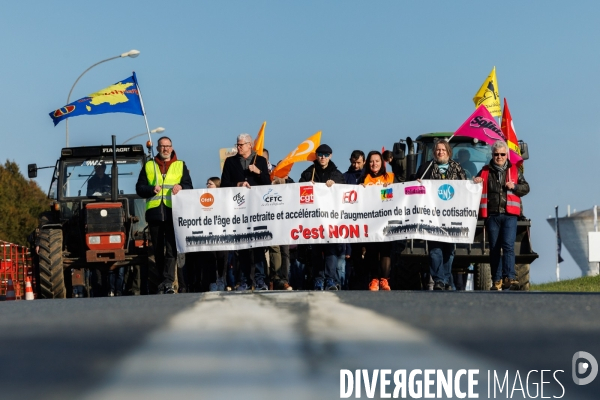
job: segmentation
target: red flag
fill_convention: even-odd
[[[508,145],[511,150],[520,155],[521,153],[513,122],[512,117],[509,110],[506,98],[504,98],[504,105],[501,125],[501,129],[505,136]]]

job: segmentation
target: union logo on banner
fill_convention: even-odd
[[[200,200],[199,200],[201,205],[206,208],[210,208],[214,203],[214,197],[212,194],[208,193],[205,193],[200,196]]]
[[[381,200],[384,201],[389,201],[393,199],[393,189],[391,188],[381,189]]]
[[[343,197],[343,203],[347,203],[352,204],[356,203],[357,201],[358,194],[356,190],[351,190],[353,191],[344,192]]]
[[[310,186],[301,186],[300,189],[300,204],[313,204],[314,200],[314,189],[312,185]]]

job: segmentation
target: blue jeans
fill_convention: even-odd
[[[329,244],[312,244],[313,275],[315,282],[324,282],[324,280],[328,279],[332,280],[334,284],[339,284],[339,281],[337,267],[337,244],[327,243]]]
[[[240,275],[240,282],[250,284],[251,271],[251,267],[255,266],[254,275],[254,282],[257,283],[259,282],[264,283],[265,277],[265,271],[266,261],[265,252],[263,246],[258,248],[240,250],[238,253],[239,257]]]
[[[451,273],[452,265],[454,257],[454,244],[441,242],[429,241],[428,243],[429,247],[430,269],[430,273],[434,282],[441,282],[445,284],[451,284],[452,280]]]
[[[506,214],[491,214],[486,220],[486,226],[489,240],[490,252],[490,260],[492,277],[494,282],[501,280],[504,276],[510,279],[515,279],[515,260],[514,245],[516,237],[517,223],[517,216]]]
[[[345,277],[346,273],[346,260],[345,255],[340,255],[338,256],[337,265],[337,270],[340,286],[343,289],[346,285]]]
[[[111,270],[109,273],[109,283],[110,289],[116,296],[117,292],[120,296],[123,291],[124,277],[125,267],[120,267],[115,270]]]

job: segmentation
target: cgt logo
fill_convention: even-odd
[[[572,378],[575,384],[580,385],[586,385],[592,382],[596,377],[598,373],[598,365],[597,361],[594,356],[587,352],[583,351],[578,351],[573,355],[572,362]]]
[[[344,192],[343,195],[343,203],[346,203],[353,204],[357,202],[357,191],[353,190],[352,191]]]
[[[443,184],[445,185],[441,185],[438,189],[438,194],[439,198],[445,201],[452,199],[455,193],[454,189],[451,185],[447,184]]]
[[[212,194],[208,193],[205,193],[200,196],[200,203],[203,207],[207,208],[211,207],[214,203],[214,197]]]
[[[313,186],[301,186],[300,189],[300,204],[313,204],[314,200],[314,197]]]
[[[264,202],[271,204],[281,203],[284,201],[283,200],[282,196],[275,192],[273,192],[273,189],[269,189],[268,191],[263,197]]]

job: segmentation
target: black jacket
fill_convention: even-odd
[[[345,179],[345,183],[350,184],[358,184],[360,179],[364,172],[362,169],[357,171],[357,170],[352,169],[352,165],[348,170],[347,172],[343,173],[344,179]]]
[[[237,154],[226,159],[223,168],[221,179],[221,187],[236,187],[239,182],[247,181],[251,186],[270,185],[271,183],[267,162],[265,158],[261,156],[256,156],[256,161],[254,162],[255,153],[250,156],[254,165],[260,170],[260,174],[255,174],[248,169],[244,169],[241,163],[241,155]]]
[[[433,160],[428,163],[423,164],[418,170],[416,174],[412,175],[411,180],[422,179],[437,179],[460,180],[467,180],[465,172],[459,163],[451,159],[449,161],[449,166],[444,179],[439,170],[437,164]],[[433,164],[430,168],[427,167],[431,164]]]
[[[506,171],[499,171],[492,167],[492,161],[490,161],[489,168],[489,172],[487,185],[488,195],[488,202],[487,204],[488,214],[501,214],[506,213],[506,194],[507,188],[505,187],[507,170],[513,165],[508,159],[507,161],[508,165]],[[530,189],[528,182],[524,178],[524,177],[517,167],[517,182],[512,192],[519,197],[522,197],[529,193]],[[483,169],[476,175],[481,176]],[[513,181],[514,183],[514,177],[511,177]]]
[[[330,161],[325,169],[322,168],[318,162],[319,161],[314,161],[312,166],[311,166],[302,172],[299,182],[308,182],[313,181],[313,170],[314,172],[314,182],[319,182],[324,183],[328,180],[332,180],[336,183],[341,184],[345,184],[346,182],[343,174],[339,171],[334,163]]]
[[[146,211],[146,221],[170,221],[172,224],[172,209],[161,202],[159,207],[152,208]],[[143,198],[150,198],[154,196],[154,186],[148,184],[148,180],[144,164],[141,170],[136,186],[136,193]],[[183,170],[183,174],[180,182],[179,183],[183,189],[193,189],[192,181],[188,170],[184,162]],[[171,156],[175,158],[173,161],[182,161],[176,159],[176,156]]]

